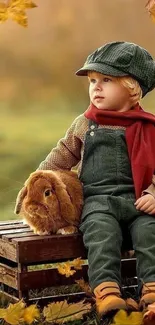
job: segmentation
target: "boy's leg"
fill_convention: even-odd
[[[126,309],[126,303],[121,297],[120,287],[121,283],[121,274],[120,270],[121,264],[121,256],[122,234],[120,226],[117,220],[110,214],[105,212],[95,211],[84,217],[82,222],[80,228],[83,234],[83,238],[85,246],[88,250],[89,279],[90,285],[94,291],[96,298],[96,306],[100,315],[104,314],[108,311],[114,309]]]
[[[136,253],[137,261],[137,274],[139,282],[139,290],[141,297],[141,306],[144,302],[146,305],[150,303],[155,302],[155,217],[147,214],[142,216],[142,214],[134,220],[130,226],[131,234],[133,243],[133,247]]]
[[[92,289],[93,289],[100,284],[105,281],[110,281],[118,283],[118,285],[121,285],[121,273],[120,275],[121,259],[122,233],[120,226],[117,220],[112,216],[103,212],[99,212],[95,211],[84,220],[81,224],[80,229],[83,234],[83,239],[85,247],[88,249],[88,257],[89,269],[88,273],[89,277],[89,282]]]

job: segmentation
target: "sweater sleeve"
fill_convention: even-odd
[[[152,182],[147,189],[142,192],[142,195],[149,194],[151,194],[155,199],[155,175],[153,175],[152,180]]]
[[[45,159],[45,160],[41,162],[38,169],[41,170],[51,170],[66,169],[71,170],[71,168],[77,165],[81,158],[81,149],[87,122],[83,114],[79,116],[73,121],[73,122],[71,126],[67,131],[64,137],[58,141],[57,146],[51,150],[51,151]]]

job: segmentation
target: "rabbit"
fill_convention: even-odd
[[[38,170],[30,174],[19,194],[18,193],[14,212],[23,217],[23,222],[29,225],[36,235],[47,235],[52,233],[61,234],[66,234],[78,232],[78,227],[83,206],[83,193],[82,184],[78,178],[76,172],[64,170],[50,171],[52,170]]]

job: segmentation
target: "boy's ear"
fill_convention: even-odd
[[[27,193],[27,188],[25,187],[23,187],[20,191],[17,196],[16,203],[14,211],[15,214],[19,214],[21,210],[23,200],[25,197]]]

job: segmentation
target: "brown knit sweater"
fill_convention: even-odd
[[[83,159],[85,134],[88,130],[89,126],[89,120],[82,113],[74,120],[71,126],[67,131],[64,138],[59,140],[56,147],[52,149],[52,150],[48,155],[44,161],[40,164],[38,169],[43,170],[51,170],[66,169],[70,170],[76,166],[78,171],[78,175],[80,175],[81,168]],[[153,175],[152,183],[143,193],[149,193],[155,197],[155,175]],[[117,128],[125,129],[125,127],[116,126],[100,125],[99,124],[99,128]]]

